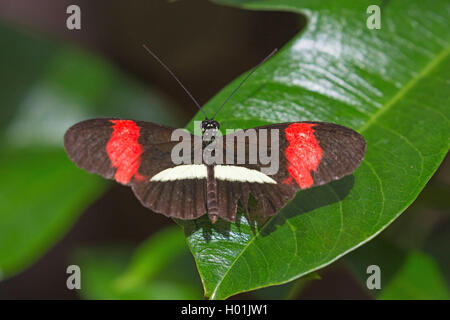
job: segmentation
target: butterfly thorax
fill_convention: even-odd
[[[219,123],[217,121],[210,119],[206,119],[201,123],[202,134],[203,148],[204,148],[213,143],[220,127]]]

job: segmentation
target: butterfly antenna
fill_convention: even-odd
[[[276,47],[271,53],[262,60],[259,64],[254,67],[240,83],[231,93],[226,99],[223,103],[218,109],[214,115],[211,119],[214,119],[215,117],[222,108],[228,101],[239,89],[243,84],[258,68],[275,54],[278,50]]]
[[[177,77],[169,68],[166,64],[162,62],[160,58],[154,53],[144,44],[143,45],[144,49],[156,59],[169,73],[178,83],[184,90],[191,99],[199,109],[204,115],[207,120],[208,118],[206,114],[203,110],[199,103],[197,101],[189,91],[181,82]]]

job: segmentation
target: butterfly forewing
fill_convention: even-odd
[[[114,130],[113,127],[113,123],[106,119],[92,119],[90,120],[82,121],[72,126],[66,133],[64,137],[64,146],[69,158],[81,168],[91,173],[96,173],[108,179],[113,179],[116,169],[111,165],[111,161],[107,153],[106,146]]]
[[[104,177],[110,179],[114,179],[118,182],[127,185],[134,179],[143,179],[143,177],[139,172],[142,162],[144,154],[151,154],[152,150],[157,150],[154,145],[162,145],[170,143],[171,133],[175,129],[148,122],[130,120],[110,119],[91,119],[76,124],[67,131],[64,138],[64,145],[69,158],[82,168],[89,172],[99,174]],[[170,163],[170,153],[168,158],[162,155],[158,162]]]

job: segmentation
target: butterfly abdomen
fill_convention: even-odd
[[[214,176],[214,166],[210,165],[208,166],[207,167],[207,178],[206,189],[207,197],[206,195],[207,209],[208,215],[213,224],[214,223],[215,223],[219,214],[219,210],[217,198],[217,184],[216,180]]]

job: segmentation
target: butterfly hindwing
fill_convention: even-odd
[[[147,180],[135,182],[132,186],[134,193],[143,205],[151,210],[165,215],[169,217],[183,219],[194,219],[199,217],[207,212],[205,192],[206,190],[206,179],[200,178],[198,179],[185,179],[165,181],[157,181]]]
[[[194,164],[193,157],[195,152],[191,151],[191,164],[175,164],[172,160],[172,150],[180,141],[170,141],[170,142],[154,144],[142,154],[142,161],[138,172],[139,178],[134,180],[132,184],[133,191],[142,204],[153,211],[163,214],[169,217],[183,219],[195,219],[206,213],[206,166],[199,164]],[[194,149],[194,140],[191,134],[191,149]]]
[[[273,215],[286,204],[286,202],[294,196],[295,192],[291,187],[276,184],[272,184],[252,182],[243,182],[218,180],[217,185],[218,191],[217,195],[218,199],[219,216],[224,219],[230,221],[235,221],[238,202],[242,206],[249,217],[258,217],[264,219]],[[256,210],[249,205],[251,195],[256,200],[257,206]]]

